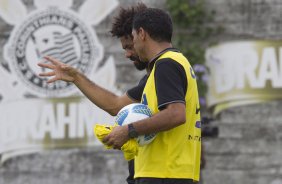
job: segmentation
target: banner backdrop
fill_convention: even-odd
[[[115,119],[94,105],[80,93],[76,87],[70,83],[59,81],[52,84],[46,84],[47,79],[38,77],[39,72],[47,71],[37,66],[37,63],[41,61],[43,56],[47,55],[52,56],[78,69],[98,84],[116,93],[120,93],[115,86],[115,66],[113,57],[109,56],[102,66],[98,65],[104,57],[104,49],[100,43],[93,26],[97,25],[118,6],[118,0],[109,0],[99,1],[87,0],[75,11],[71,9],[73,0],[34,0],[35,9],[30,10],[19,0],[0,0],[0,17],[13,27],[5,44],[2,58],[6,62],[1,62],[0,69],[0,151],[2,161],[12,156],[47,149],[100,145],[94,136],[93,127],[96,123],[112,124]]]
[[[210,71],[210,75],[208,84],[209,88],[207,99],[208,106],[214,108],[214,113],[215,115],[221,112],[221,111],[230,107],[247,104],[264,102],[273,100],[282,99],[282,41],[238,41],[234,42],[222,43],[206,50],[206,63]]]

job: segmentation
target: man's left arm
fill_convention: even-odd
[[[138,135],[142,135],[161,132],[162,131],[166,131],[176,127],[183,124],[186,120],[185,111],[185,104],[181,103],[172,103],[167,105],[166,105],[165,109],[164,109],[150,118],[147,118],[133,123],[133,125]],[[123,144],[127,141],[129,140],[128,133],[128,127],[129,126],[125,125],[123,126],[119,126],[115,127],[111,133],[107,136],[104,138],[103,142],[108,145],[112,146],[116,149],[120,149]]]

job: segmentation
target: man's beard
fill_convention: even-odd
[[[148,65],[148,63],[146,62],[139,61],[141,60],[137,57],[132,56],[131,58],[130,56],[130,61],[131,59],[134,63],[134,67],[135,65],[136,69],[141,71],[142,70],[146,69]]]

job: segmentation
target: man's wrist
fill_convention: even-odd
[[[86,78],[84,75],[77,70],[76,70],[72,72],[74,73],[72,75],[73,79],[73,83],[76,85],[79,85],[81,80],[83,79],[81,78]]]
[[[128,124],[128,137],[131,138],[137,138],[138,136],[138,134],[134,126],[132,125],[134,124]]]

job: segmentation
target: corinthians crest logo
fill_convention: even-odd
[[[11,70],[28,92],[40,96],[67,96],[72,94],[78,90],[72,84],[61,81],[57,81],[51,84],[46,83],[47,79],[38,77],[38,73],[42,72],[42,69],[37,66],[37,63],[42,60],[42,57],[47,55],[55,58],[78,69],[85,74],[88,75],[95,70],[98,63],[103,58],[103,49],[97,38],[96,34],[91,26],[91,22],[81,18],[82,16],[73,11],[66,9],[66,5],[71,5],[73,1],[65,0],[58,2],[51,1],[48,7],[45,5],[49,3],[42,0],[35,0],[35,5],[39,6],[39,9],[31,13],[23,19],[24,20],[16,25],[12,32],[8,42],[5,46],[4,53],[4,57],[8,62]],[[87,6],[94,3],[87,0],[81,8],[87,11],[86,5]],[[64,3],[64,8],[59,5]]]
[[[62,81],[59,81],[51,85],[47,85],[46,80],[38,77],[39,70],[37,64],[38,61],[44,56],[48,55],[58,59],[65,63],[73,66],[87,75],[95,66],[97,59],[101,58],[101,48],[95,36],[79,19],[69,12],[61,11],[56,8],[52,8],[31,15],[15,32],[13,36],[11,37],[7,52],[11,63],[12,68],[25,85],[29,87],[34,92],[44,94],[53,95],[62,93],[64,94],[68,93],[74,86],[70,84]]]

